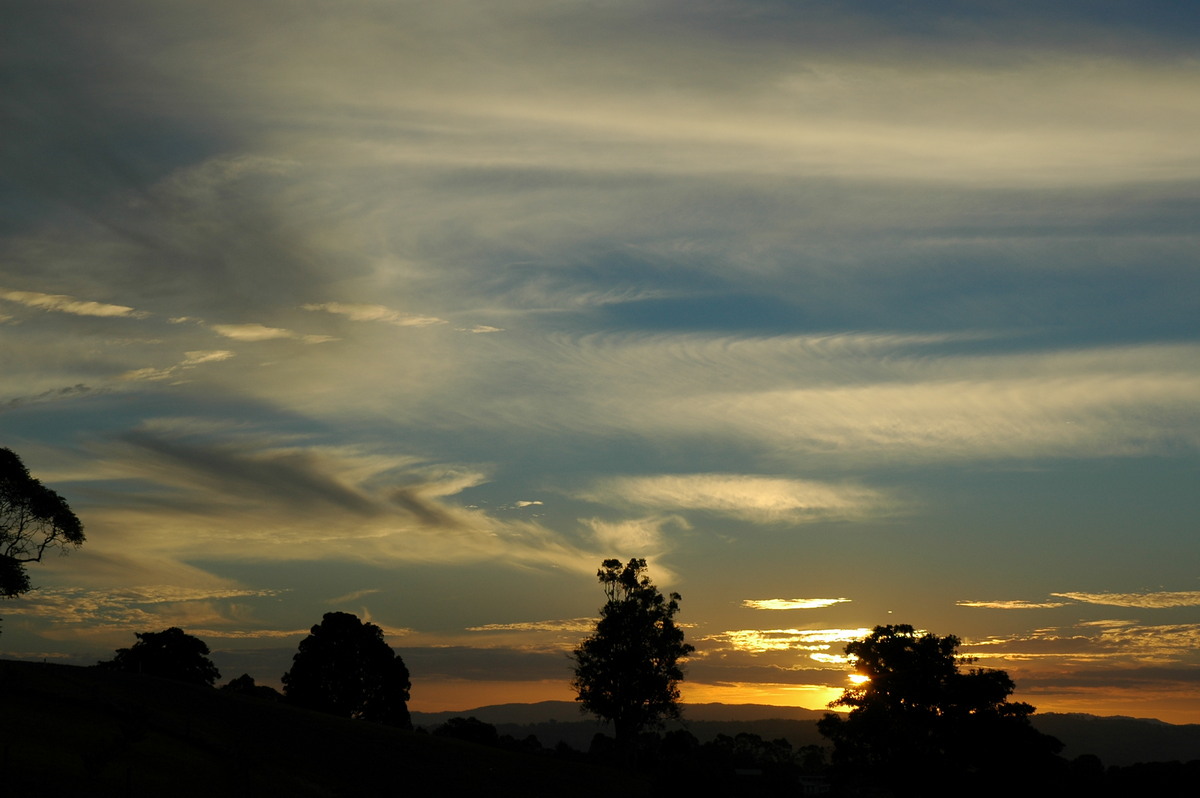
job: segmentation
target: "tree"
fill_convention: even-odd
[[[877,626],[866,639],[849,643],[844,649],[862,680],[829,705],[853,708],[845,719],[831,713],[818,723],[819,731],[834,742],[834,767],[885,787],[896,795],[940,795],[963,790],[966,778],[974,785],[985,779],[982,789],[1008,790],[1025,779],[1046,777],[1059,763],[1060,742],[1035,730],[1029,719],[1035,708],[1026,703],[1007,701],[1015,686],[1005,671],[984,669],[959,670],[974,659],[956,654],[961,641],[955,636],[919,635],[910,625]],[[906,774],[926,774],[935,778],[906,780]]]
[[[324,615],[321,623],[312,627],[309,635],[300,644],[290,671],[283,675],[284,694],[288,701],[315,710],[344,717],[357,718],[408,728],[411,724],[407,703],[411,686],[409,672],[402,659],[387,644],[379,627],[348,613],[332,612]]]
[[[254,678],[248,674],[243,674],[218,688],[224,692],[248,696],[270,701],[282,701],[282,695],[275,689],[267,685],[256,684]]]
[[[143,674],[187,683],[204,685],[212,687],[220,676],[219,670],[208,657],[210,650],[202,640],[187,634],[175,626],[159,632],[134,633],[138,640],[131,648],[118,649],[112,660],[98,663],[97,667],[108,670]]]
[[[612,722],[618,744],[628,750],[643,728],[659,725],[664,718],[680,717],[678,684],[684,677],[679,663],[696,649],[684,641],[684,635],[674,622],[681,598],[677,592],[664,597],[645,574],[645,559],[632,559],[624,566],[616,559],[604,560],[597,575],[607,597],[594,632],[573,651],[575,677],[572,684],[582,709]]]
[[[62,497],[31,476],[19,457],[9,449],[0,447],[0,597],[11,597],[23,594],[32,589],[25,566],[29,562],[40,562],[47,551],[56,549],[64,553],[83,544],[85,538],[82,524]]]

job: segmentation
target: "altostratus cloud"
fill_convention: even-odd
[[[604,480],[580,494],[579,498],[602,503],[631,505],[658,509],[707,511],[752,521],[773,522],[852,517],[859,517],[889,504],[887,497],[880,492],[857,485],[748,475],[710,473],[704,474],[621,477]]]
[[[82,300],[66,295],[54,295],[36,292],[0,289],[0,298],[37,309],[83,316],[144,318],[150,315],[148,312],[136,310],[132,307]]]

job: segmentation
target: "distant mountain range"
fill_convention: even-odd
[[[1200,761],[1200,724],[1174,725],[1151,719],[1050,713],[1033,715],[1034,726],[1064,742],[1063,756],[1069,759],[1085,754],[1094,754],[1106,765],[1124,766],[1139,762]],[[456,712],[412,713],[414,725],[431,729],[453,717],[473,717],[497,727],[498,732],[522,739],[534,734],[544,746],[552,747],[561,742],[585,751],[596,733],[611,733],[611,728],[582,713],[575,702],[549,701],[531,704],[508,704],[487,706]],[[827,741],[816,731],[816,721],[827,713],[821,710],[754,704],[726,704],[685,704],[683,723],[671,723],[666,728],[686,728],[704,743],[720,734],[754,733],[767,740],[785,738],[796,748],[811,745],[825,745]]]

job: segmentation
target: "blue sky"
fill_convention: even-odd
[[[0,175],[0,440],[70,501],[88,528],[85,548],[34,568],[39,591],[4,605],[0,655],[92,662],[144,632],[179,625],[208,641],[224,674],[277,682],[304,631],[329,610],[352,611],[382,626],[413,672],[415,709],[570,697],[567,652],[586,632],[603,597],[593,574],[604,557],[648,557],[657,584],[684,594],[681,617],[696,648],[684,698],[823,706],[846,682],[841,646],[878,623],[903,623],[964,638],[964,649],[1015,677],[1019,697],[1041,708],[1200,721],[1200,535],[1200,350],[1198,22],[1186,4],[697,2],[360,2],[10,3],[0,74],[6,132]]]

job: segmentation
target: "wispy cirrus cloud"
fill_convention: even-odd
[[[400,327],[422,327],[445,324],[446,320],[434,317],[405,313],[380,305],[333,302],[311,303],[302,306],[303,310],[318,311],[344,316],[352,321],[367,322],[380,322]],[[473,332],[500,331],[495,328],[472,329]]]
[[[327,603],[332,605],[343,604],[357,601],[370,595],[378,594],[382,591],[377,588],[371,588],[354,591],[350,593],[329,599]]]
[[[498,632],[509,631],[526,632],[530,631],[543,632],[575,632],[586,633],[594,630],[596,618],[573,618],[523,622],[501,623],[496,623],[467,627],[466,631],[475,632]]]
[[[1102,593],[1072,592],[1052,593],[1051,595],[1089,604],[1124,607],[1149,608],[1200,607],[1200,591],[1166,591],[1164,592],[1138,593]]]
[[[244,342],[257,342],[269,340],[287,339],[298,340],[308,344],[317,344],[337,340],[334,336],[314,334],[305,334],[282,328],[271,327],[256,323],[246,323],[244,324],[215,324],[209,325],[210,329],[222,336]]]
[[[117,378],[123,381],[159,381],[175,378],[185,371],[200,365],[224,361],[234,357],[235,353],[228,350],[199,350],[185,352],[184,360],[172,366],[163,368],[146,367],[125,372]]]
[[[322,447],[289,437],[273,438],[236,423],[223,430],[188,419],[159,419],[97,448],[96,480],[122,480],[120,496],[107,496],[99,486],[88,526],[146,538],[145,548],[161,556],[184,560],[200,555],[240,560],[271,559],[449,563],[499,561],[554,563],[571,571],[590,572],[601,555],[533,519],[501,519],[482,510],[453,502],[459,492],[487,481],[486,474],[477,469],[351,447]]]
[[[851,601],[847,598],[816,598],[802,599],[747,599],[742,601],[742,606],[750,609],[769,610],[815,609],[823,608]]]
[[[988,601],[970,600],[956,601],[956,606],[980,608],[1014,610],[1029,609],[1049,609],[1067,606],[1065,602],[1036,602],[1021,600],[994,600]]]
[[[104,317],[145,318],[152,314],[144,311],[138,311],[131,307],[77,299],[67,295],[55,295],[29,291],[20,291],[0,289],[0,298],[36,309],[82,316]]]
[[[679,474],[638,477],[617,477],[599,481],[589,489],[578,492],[577,497],[593,502],[681,511],[701,511],[766,523],[862,517],[887,510],[893,503],[883,492],[857,485],[737,474],[708,473],[704,474]]]

